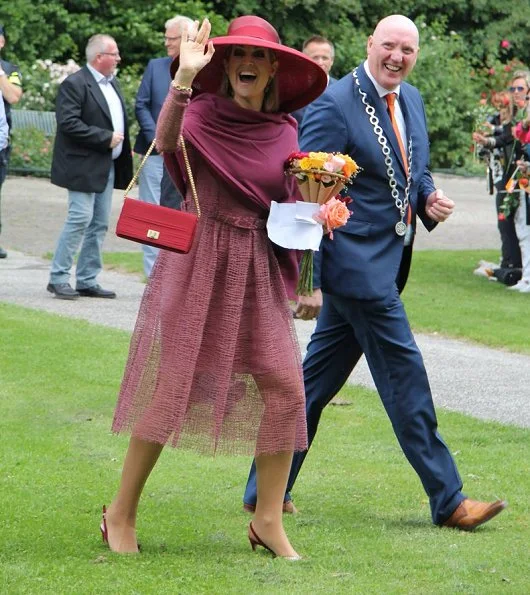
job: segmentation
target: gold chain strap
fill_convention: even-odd
[[[197,216],[200,217],[201,213],[198,197],[192,172],[183,136],[181,135],[179,140],[181,145],[187,173],[191,188],[192,194],[195,204],[197,212]],[[125,191],[124,197],[127,197],[128,192],[130,191],[136,182],[143,167],[147,159],[150,155],[155,147],[156,139],[153,140],[141,162],[131,181]]]
[[[125,198],[136,182],[141,171],[148,157],[149,157],[155,146],[156,139],[153,139],[151,144],[141,162],[131,181],[127,187],[125,191],[124,199]]]
[[[197,217],[200,218],[201,212],[197,193],[193,176],[183,136],[181,134],[180,139],[180,143],[182,150],[186,169],[191,188],[192,194],[195,204],[197,212]]]

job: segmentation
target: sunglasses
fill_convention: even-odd
[[[513,93],[514,92],[522,92],[526,90],[526,88],[522,86],[511,86],[510,88],[509,86],[509,91]]]

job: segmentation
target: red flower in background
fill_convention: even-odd
[[[505,39],[503,41],[502,39],[500,46],[504,49],[509,49],[511,46],[511,42]]]
[[[494,68],[489,68],[488,70],[488,74],[491,76],[495,75],[495,71],[496,72]]]

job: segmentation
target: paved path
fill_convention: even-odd
[[[52,251],[64,220],[66,205],[66,192],[51,185],[47,180],[28,178],[8,178],[3,189],[4,230],[2,234],[2,245],[9,250],[9,257],[0,263],[0,300],[130,331],[133,327],[144,284],[136,276],[104,271],[101,276],[101,284],[118,292],[118,300],[81,299],[70,302],[56,299],[45,291],[50,263],[40,257]],[[424,357],[437,405],[478,417],[530,428],[530,357],[487,348],[434,335],[418,335],[417,340]],[[458,209],[449,221],[430,234],[419,231],[416,245],[418,249],[432,248],[447,249],[497,249],[499,244],[492,198],[486,195],[483,179],[475,178],[460,178],[448,176],[436,176],[438,185],[457,201]],[[104,250],[137,251],[137,245],[118,238],[110,230]],[[374,387],[364,361],[350,378],[350,382]],[[310,322],[296,321],[301,350],[305,349],[314,324]],[[111,226],[113,230],[121,203],[121,195],[115,192]],[[528,320],[527,310],[521,313],[521,320]]]

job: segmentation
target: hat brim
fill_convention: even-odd
[[[301,52],[280,44],[254,37],[233,35],[213,38],[212,42],[216,51],[211,60],[198,74],[194,80],[193,85],[194,95],[204,92],[217,93],[220,88],[224,72],[225,47],[235,45],[246,45],[267,48],[275,52],[278,62],[278,67],[276,75],[279,98],[279,110],[288,113],[304,107],[313,101],[326,89],[328,81],[325,71],[317,64]],[[173,60],[170,68],[172,79],[179,67],[179,57]]]

